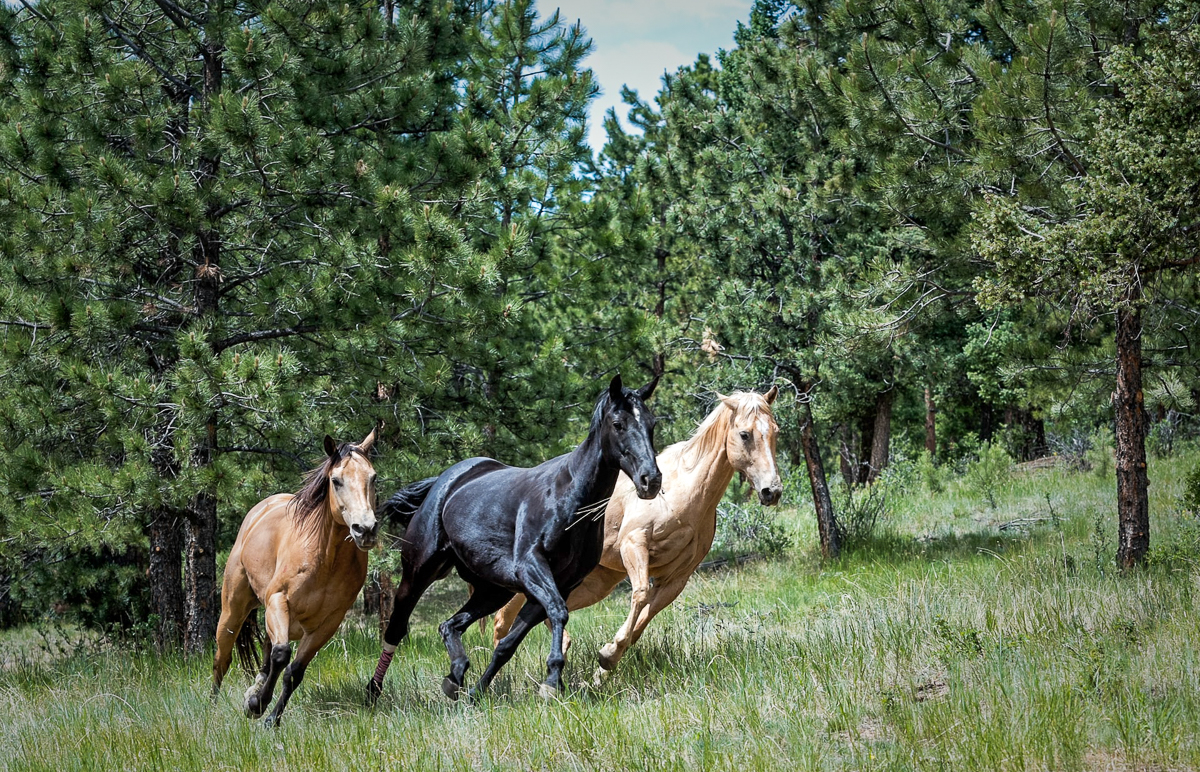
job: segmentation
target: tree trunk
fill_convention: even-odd
[[[1128,570],[1144,562],[1149,546],[1148,485],[1145,442],[1146,428],[1142,376],[1141,316],[1136,304],[1140,297],[1140,288],[1131,290],[1130,306],[1118,309],[1116,339],[1117,373],[1115,398],[1117,507],[1119,524],[1118,566],[1123,570]]]
[[[980,417],[979,439],[983,442],[989,442],[993,439],[995,423],[994,406],[990,403],[984,402],[980,407],[979,413]]]
[[[855,479],[856,483],[866,483],[870,478],[870,462],[873,444],[875,417],[867,412],[859,421],[859,452],[857,458]]]
[[[926,409],[925,426],[926,433],[925,442],[925,448],[932,457],[936,457],[937,450],[936,429],[936,408],[930,387],[926,386],[924,390],[924,396]]]
[[[868,477],[866,482],[874,482],[889,462],[890,450],[890,436],[892,405],[894,393],[894,388],[890,388],[877,396],[876,412],[873,427],[872,442]]]
[[[212,490],[199,490],[190,503],[187,532],[185,597],[187,617],[187,628],[184,641],[185,653],[192,654],[201,652],[214,640],[219,611],[216,577],[217,502]],[[209,198],[204,227],[198,232],[194,254],[196,268],[195,295],[196,313],[200,318],[214,319],[218,312],[220,286],[222,281],[221,262],[222,239],[219,231],[220,203],[211,195],[221,164],[219,153],[199,158],[198,183]],[[212,101],[220,90],[223,72],[223,50],[218,38],[206,40],[201,53],[203,61],[203,95],[206,111],[211,110]],[[193,463],[200,468],[212,465],[216,449],[216,431],[218,416],[214,414],[207,419],[204,435],[193,452]]]
[[[181,582],[182,572],[183,522],[175,514],[164,509],[154,513],[147,529],[150,547],[149,564],[147,575],[150,589],[152,612],[157,618],[154,636],[156,649],[161,653],[174,649],[182,640],[185,626],[183,586]]]
[[[381,637],[386,630],[394,607],[394,588],[391,572],[381,570],[379,577],[379,595],[378,616]]]
[[[853,450],[854,444],[853,431],[848,423],[843,423],[838,426],[839,449],[839,470],[848,489],[856,483],[857,460]]]
[[[811,485],[817,520],[822,557],[829,560],[838,558],[840,551],[840,543],[836,519],[818,446],[814,436],[812,414],[809,405],[805,401],[800,436],[802,450]]]

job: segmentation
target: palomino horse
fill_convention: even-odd
[[[402,575],[376,672],[366,688],[371,702],[382,692],[383,679],[397,645],[407,634],[411,612],[426,589],[453,569],[475,589],[465,605],[439,628],[451,661],[451,671],[442,684],[445,695],[456,700],[460,694],[469,661],[460,636],[474,621],[496,612],[519,591],[532,599],[495,649],[490,663],[470,696],[483,693],[531,628],[549,617],[552,639],[543,697],[559,692],[564,663],[563,636],[568,616],[565,598],[596,566],[601,553],[603,522],[598,516],[623,470],[640,498],[656,497],[662,484],[652,442],[653,415],[645,405],[656,383],[635,390],[624,389],[617,375],[596,403],[587,437],[575,450],[529,469],[513,468],[487,458],[472,458],[400,491],[386,503],[382,513],[408,523],[402,546]]]
[[[253,643],[238,633],[249,614],[263,604],[270,650],[264,641],[264,663],[255,681],[245,694],[244,710],[249,718],[259,718],[270,704],[277,679],[283,673],[283,689],[267,724],[277,725],[289,699],[316,653],[333,635],[363,586],[367,571],[368,551],[377,542],[378,524],[375,515],[375,471],[367,456],[376,437],[373,430],[360,444],[336,444],[328,435],[323,439],[327,458],[309,474],[298,494],[276,494],[260,502],[246,515],[228,559],[222,585],[222,611],[217,632],[217,645],[213,673],[214,698],[231,663],[235,639],[244,665],[254,658]],[[300,640],[290,666],[292,640]]]
[[[746,391],[719,397],[719,403],[689,439],[666,448],[657,459],[664,476],[662,496],[645,502],[630,495],[634,489],[629,480],[622,476],[606,508],[604,546],[600,564],[567,599],[569,612],[592,605],[607,597],[621,580],[628,576],[632,585],[630,614],[613,640],[600,649],[597,682],[607,675],[644,632],[651,619],[677,597],[711,547],[715,535],[717,506],[736,471],[747,475],[763,505],[775,505],[781,498],[781,484],[774,457],[778,429],[770,407],[778,392],[774,386],[764,395]],[[507,633],[524,601],[519,595],[496,616],[493,640],[500,641]]]

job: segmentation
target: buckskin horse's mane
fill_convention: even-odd
[[[737,413],[722,400],[714,410],[704,419],[690,438],[666,450],[676,449],[682,466],[690,471],[701,460],[724,444],[729,423]],[[756,412],[763,412],[773,420],[772,412],[765,398],[756,392],[736,392],[729,396],[738,401],[738,411],[750,407]]]
[[[316,531],[322,520],[323,507],[328,497],[328,486],[331,469],[348,453],[361,452],[358,446],[348,442],[338,444],[336,457],[327,455],[324,460],[307,474],[300,489],[288,505],[289,512],[294,519],[299,529],[303,531]]]

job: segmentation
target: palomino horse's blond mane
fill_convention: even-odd
[[[678,458],[680,466],[691,472],[701,460],[709,456],[725,444],[727,432],[733,418],[743,410],[748,410],[752,413],[762,413],[774,423],[774,418],[769,404],[763,395],[753,392],[739,391],[721,399],[717,407],[705,417],[691,437],[666,448],[661,454],[665,465],[669,454]],[[730,406],[731,401],[737,405],[736,409]]]

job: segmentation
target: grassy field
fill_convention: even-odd
[[[464,588],[447,580],[419,607],[413,635],[399,651],[378,708],[365,709],[360,695],[379,652],[374,625],[355,617],[318,657],[276,732],[244,719],[239,707],[247,680],[235,669],[215,705],[208,700],[210,661],[164,659],[145,652],[85,652],[54,659],[28,649],[27,631],[0,640],[0,764],[7,769],[717,769],[1200,769],[1200,568],[1195,527],[1176,511],[1182,476],[1199,459],[1195,454],[1151,463],[1154,560],[1147,570],[1125,578],[1112,572],[1115,524],[1113,479],[1055,469],[1012,476],[998,491],[996,506],[956,481],[936,496],[916,489],[900,497],[883,536],[838,564],[824,565],[813,555],[814,530],[805,508],[780,512],[799,545],[783,557],[700,574],[601,688],[590,686],[596,650],[619,625],[628,603],[621,591],[598,607],[572,615],[568,697],[547,705],[536,696],[549,636],[536,631],[500,677],[490,700],[478,705],[450,704],[438,688],[448,664],[435,625],[458,604]],[[476,677],[491,650],[475,629],[467,637]]]

